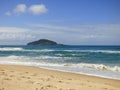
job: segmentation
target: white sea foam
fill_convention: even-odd
[[[48,59],[60,59],[60,57],[53,56],[41,55],[42,56],[33,57],[33,59],[37,59],[38,61],[38,59],[42,60],[46,59],[50,60]]]

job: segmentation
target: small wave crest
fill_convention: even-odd
[[[58,53],[60,54],[55,54],[56,56],[61,57],[72,57],[70,58],[75,57],[81,57],[85,54],[67,54],[69,53],[65,54],[62,54]]]
[[[116,54],[120,54],[120,51],[110,50],[64,50],[62,51],[71,52],[86,52],[90,53],[88,52],[95,53],[109,53]]]
[[[119,54],[120,52],[120,51],[107,50],[91,50],[87,52],[91,52],[102,53],[106,53]]]
[[[12,61],[12,60],[17,62],[18,61],[30,60],[30,57],[24,56],[22,56],[10,55],[11,56],[3,57],[2,58],[5,60],[9,60]],[[1,58],[1,57],[0,57],[0,58]]]
[[[0,51],[20,51],[24,49],[22,48],[15,48],[7,47],[5,48],[0,48]]]
[[[5,48],[0,48],[0,51],[21,51],[34,52],[50,52],[55,51],[57,50],[47,49],[36,49],[38,50],[34,49],[27,49],[16,47],[17,48],[13,47],[15,48],[9,47],[3,47]]]
[[[5,56],[1,57],[0,56],[0,60],[4,60],[2,59],[7,60],[21,60],[22,61],[27,60],[31,61],[40,60],[40,61],[44,60],[48,60],[49,62],[49,58],[51,61],[51,59],[55,59],[55,60],[60,58],[61,57],[50,56],[44,55],[32,57],[30,56],[21,56],[12,55],[8,56],[4,57]]]

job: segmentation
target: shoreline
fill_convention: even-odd
[[[74,70],[78,68],[76,68],[73,69],[72,67],[67,67],[53,66],[39,65],[31,65],[27,64],[29,65],[25,64],[9,64],[11,63],[7,64],[3,63],[4,64],[0,64],[1,65],[7,65],[20,66],[27,66],[39,68],[51,70],[63,72],[66,72],[76,74],[84,75],[96,77],[100,78],[111,79],[116,80],[120,80],[120,77],[118,77],[118,74],[117,77],[113,76],[114,77],[110,76],[108,76],[110,74],[111,75],[111,73],[115,73],[116,72],[113,72],[107,71],[108,72],[110,73],[107,73],[107,76],[104,75],[106,74],[104,74],[106,71],[105,72],[103,71],[105,70],[101,71],[103,70],[100,71],[95,69],[90,69],[90,68],[84,69],[85,68],[80,68],[79,67],[80,71],[76,71]],[[90,73],[87,72],[86,74],[86,69],[88,72],[90,70],[90,72],[92,70],[92,73],[89,72]],[[94,74],[93,75],[93,70],[94,70]],[[96,73],[96,72],[100,72],[101,73]],[[71,68],[70,69],[70,70],[67,69]],[[116,75],[117,74],[119,73],[116,73]],[[88,71],[87,69],[89,69]],[[83,71],[85,72],[82,72]]]
[[[70,71],[58,69],[46,67],[45,66],[41,67],[42,66],[36,67],[38,66],[32,66],[35,67],[45,69],[57,71],[68,73],[79,74],[77,75],[81,74],[79,75],[84,75],[94,77],[102,78],[116,80],[120,80],[120,78],[114,78],[106,76],[103,76],[95,74],[84,73],[80,72]],[[67,68],[69,68],[68,66]],[[100,70],[100,72],[101,72],[101,71]]]
[[[101,90],[119,90],[120,86],[120,80],[111,79],[94,76],[87,75],[74,73],[61,71],[48,69],[44,68],[41,68],[32,66],[16,65],[12,65],[0,64],[0,72],[1,76],[0,81],[0,89],[9,90],[81,90]],[[19,85],[21,86],[18,86]]]

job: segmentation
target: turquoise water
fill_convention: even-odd
[[[49,68],[63,70],[75,72],[83,72],[84,74],[86,69],[86,73],[88,70],[93,72],[96,71],[98,75],[99,72],[110,72],[116,75],[119,75],[120,77],[120,46],[0,46],[0,64],[12,64],[25,65],[36,66],[41,67],[41,66]],[[116,76],[113,78],[117,77],[119,76]],[[92,74],[94,73],[89,73]],[[84,71],[82,71],[83,69]]]

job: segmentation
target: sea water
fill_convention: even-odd
[[[33,66],[51,69],[58,70],[62,71],[69,72],[77,73],[90,75],[103,77],[107,78],[118,79],[120,80],[120,46],[6,46],[2,45],[1,47],[0,45],[0,64],[9,64]]]

